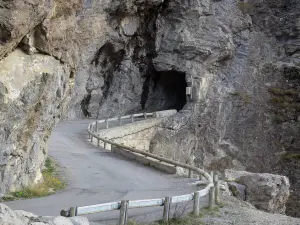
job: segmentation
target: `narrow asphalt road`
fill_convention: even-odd
[[[52,134],[49,143],[49,153],[62,167],[68,182],[68,188],[62,192],[47,197],[25,200],[21,200],[5,203],[11,208],[17,210],[24,210],[32,212],[38,215],[58,216],[61,209],[65,209],[75,206],[81,206],[97,204],[125,199],[130,200],[154,198],[191,193],[196,190],[195,186],[190,184],[193,180],[186,178],[180,178],[160,172],[152,168],[144,166],[135,162],[127,160],[119,156],[93,145],[88,141],[88,137],[86,129],[91,120],[84,120],[80,121],[64,121],[59,123]],[[88,216],[90,221],[97,222],[107,220],[112,220],[118,217],[118,212],[109,212],[107,213],[101,213]],[[162,209],[143,209],[133,210],[129,216],[134,216],[148,212],[152,213],[158,210],[162,211]]]

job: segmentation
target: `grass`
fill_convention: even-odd
[[[189,215],[180,217],[178,218],[173,218],[168,222],[170,223],[164,223],[163,221],[159,221],[152,223],[142,223],[130,220],[127,224],[130,225],[200,225],[205,224],[202,220],[201,218],[203,218],[207,215],[211,215],[218,216],[218,214],[219,210],[225,206],[224,204],[219,204],[221,205],[216,206],[212,209],[210,209],[207,207],[204,208],[200,211],[199,216],[194,216],[191,212]]]
[[[180,218],[173,218],[168,222],[170,223],[164,223],[163,221],[159,221],[152,223],[149,224],[141,223],[134,221],[128,221],[127,225],[197,225],[195,224],[199,225],[203,223],[202,222],[198,220],[197,222],[195,221],[196,217],[188,216]]]
[[[294,89],[285,89],[274,87],[272,87],[268,89],[268,91],[272,96],[271,100],[270,98],[270,103],[274,106],[273,109],[275,114],[273,120],[276,124],[280,124],[287,121],[294,120],[297,118],[300,111],[300,105],[299,101],[300,93],[298,90]]]
[[[251,98],[248,93],[240,91],[236,91],[229,94],[232,96],[241,98],[244,102],[245,104],[249,104],[251,102]]]
[[[255,7],[254,6],[252,3],[246,2],[239,0],[237,0],[237,5],[240,10],[244,13],[246,14],[247,13],[252,13]]]
[[[288,95],[293,96],[298,96],[299,92],[297,90],[293,89],[284,89],[272,87],[273,88],[269,88],[268,91],[272,94],[280,96]]]
[[[10,199],[6,199],[7,200],[13,200],[10,198],[20,199],[18,198],[26,199],[38,197],[42,197],[50,195],[59,190],[63,190],[66,186],[65,182],[62,181],[57,174],[57,169],[55,164],[53,160],[49,157],[48,157],[45,162],[45,168],[42,172],[43,177],[43,181],[40,183],[31,185],[15,192],[10,193],[11,197],[6,197]],[[5,202],[5,198],[3,199]]]
[[[283,159],[290,160],[300,160],[300,153],[287,153],[283,155]]]

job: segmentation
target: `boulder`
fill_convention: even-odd
[[[89,225],[89,221],[85,218],[81,217],[68,218],[62,217],[41,217],[33,214],[29,212],[21,211],[14,211],[9,208],[5,205],[4,204],[0,204],[0,224],[3,225]]]
[[[246,186],[241,184],[239,184],[235,182],[228,182],[229,189],[232,193],[233,195],[234,196],[239,199],[245,201],[247,200],[246,190]]]
[[[244,171],[225,170],[225,180],[230,181],[229,185],[232,187],[235,186],[235,190],[239,190],[237,194],[233,193],[233,194],[243,198],[240,194],[242,189],[238,187],[245,186],[245,200],[252,204],[257,208],[268,212],[275,213],[279,213],[284,214],[286,207],[285,205],[288,200],[290,194],[289,190],[290,186],[288,178],[284,176],[277,175],[265,173],[252,173]]]

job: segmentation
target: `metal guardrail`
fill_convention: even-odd
[[[189,194],[178,196],[169,197],[154,199],[138,200],[130,201],[126,200],[120,201],[80,207],[71,207],[70,209],[61,211],[61,215],[67,217],[79,216],[109,211],[120,210],[119,225],[123,225],[127,224],[128,213],[128,209],[148,207],[163,206],[164,208],[163,219],[164,223],[169,221],[170,217],[171,204],[175,204],[183,202],[193,201],[193,215],[199,215],[200,209],[200,198],[209,195],[208,207],[212,210],[213,204],[220,204],[219,193],[219,184],[218,175],[213,173],[209,174],[203,170],[193,166],[168,159],[146,152],[133,148],[122,145],[100,137],[97,133],[99,129],[99,125],[102,123],[106,124],[106,129],[109,129],[109,122],[119,121],[119,126],[121,126],[124,119],[131,119],[132,124],[135,118],[152,118],[165,117],[163,116],[159,116],[160,113],[169,111],[159,111],[161,112],[135,114],[103,120],[98,120],[88,125],[88,133],[92,143],[95,137],[99,146],[101,140],[104,144],[104,148],[107,148],[107,144],[111,145],[112,148],[115,147],[143,155],[175,166],[184,168],[189,170],[189,177],[192,177],[192,171],[196,173],[201,177],[206,178],[207,182],[204,184],[207,184],[205,188],[199,191]],[[173,114],[170,110],[166,115]]]

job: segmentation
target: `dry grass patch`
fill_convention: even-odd
[[[11,193],[11,196],[16,199],[21,198],[29,198],[42,197],[47,196],[65,188],[66,187],[66,183],[60,179],[55,162],[49,157],[46,160],[45,164],[45,168],[42,172],[43,177],[43,181],[40,183],[29,186],[22,189],[18,191],[14,192]]]

